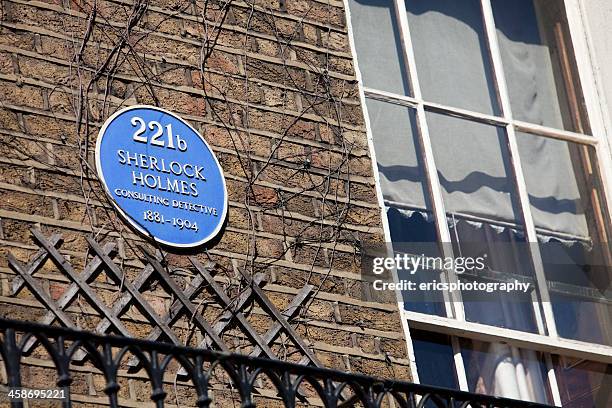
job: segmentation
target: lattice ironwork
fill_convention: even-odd
[[[56,321],[69,329],[80,329],[66,309],[81,295],[93,309],[97,310],[101,318],[94,331],[99,334],[115,333],[128,337],[134,337],[126,327],[121,317],[134,305],[153,327],[145,339],[152,341],[164,341],[179,345],[183,344],[171,327],[182,316],[186,316],[202,335],[203,339],[197,347],[229,352],[230,348],[221,337],[232,325],[238,328],[252,344],[251,357],[279,358],[272,349],[273,343],[283,332],[302,356],[300,363],[321,366],[314,354],[289,323],[312,294],[314,287],[306,284],[295,296],[284,311],[278,310],[260,287],[265,283],[265,277],[262,273],[251,277],[244,275],[245,287],[238,295],[232,297],[213,277],[215,265],[211,262],[205,266],[193,257],[188,258],[193,266],[194,277],[183,289],[171,275],[172,271],[164,265],[161,259],[142,248],[145,265],[133,281],[127,278],[122,268],[113,261],[118,246],[114,243],[101,244],[90,238],[86,237],[92,257],[79,274],[70,262],[59,250],[63,239],[60,235],[44,236],[40,230],[33,229],[32,234],[40,248],[25,265],[9,253],[9,265],[17,274],[12,282],[12,294],[16,295],[25,287],[48,309],[38,323],[49,325]],[[52,261],[60,272],[71,282],[58,299],[54,300],[35,275],[48,260]],[[142,291],[152,281],[160,283],[174,300],[165,315],[160,315],[144,297]],[[110,306],[105,304],[91,284],[102,272],[119,284],[120,297]],[[223,311],[213,325],[208,322],[195,299],[204,290],[209,291]],[[259,333],[252,325],[243,311],[255,301],[272,320],[271,327],[264,333]],[[23,352],[28,353],[37,343],[33,336],[24,346]],[[128,362],[131,367],[139,366],[139,359],[133,358]],[[86,354],[80,351],[73,358],[81,362]]]
[[[274,406],[282,405],[289,408],[316,405],[331,408],[355,406],[366,408],[377,408],[393,406],[404,408],[419,408],[423,407],[442,408],[547,407],[539,404],[426,386],[399,381],[378,379],[373,377],[264,358],[177,346],[167,343],[146,341],[132,338],[96,335],[91,333],[58,327],[0,319],[0,353],[7,377],[7,388],[22,387],[21,374],[25,346],[33,339],[41,343],[53,362],[56,375],[56,386],[64,390],[66,397],[62,402],[64,408],[72,406],[71,385],[74,380],[72,361],[79,350],[83,351],[99,371],[105,382],[104,392],[108,397],[111,407],[120,407],[118,372],[125,362],[128,354],[136,355],[144,368],[151,387],[150,398],[160,408],[168,398],[168,385],[163,378],[173,363],[177,363],[184,368],[192,388],[194,405],[200,407],[219,406],[215,392],[216,371],[221,370],[227,379],[226,388],[234,390],[231,398],[243,408],[254,408],[259,397],[257,383],[260,378],[265,378],[271,389],[276,391],[267,397],[275,400]],[[11,400],[11,406],[15,408],[25,406],[21,400]],[[348,400],[342,398],[343,391],[349,391],[354,397]],[[263,401],[259,406],[270,406]]]

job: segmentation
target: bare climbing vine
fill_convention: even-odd
[[[331,51],[314,51],[298,44],[305,41],[304,22],[308,21],[314,1],[289,30],[281,13],[257,0],[179,0],[163,5],[165,13],[156,12],[153,20],[151,0],[116,1],[80,0],[63,3],[64,43],[71,54],[70,77],[49,91],[48,96],[68,94],[80,167],[67,169],[57,164],[62,159],[44,143],[36,144],[51,158],[45,166],[52,172],[77,174],[85,208],[82,222],[91,227],[94,237],[118,234],[122,243],[135,254],[140,251],[129,230],[116,216],[99,183],[93,164],[93,149],[100,123],[118,108],[138,102],[164,106],[163,82],[168,75],[186,73],[186,84],[200,89],[193,97],[205,100],[205,111],[201,113],[204,133],[209,125],[228,135],[238,165],[232,177],[240,182],[242,191],[233,191],[233,200],[242,197],[241,202],[231,203],[229,228],[233,229],[232,209],[246,211],[244,238],[248,243],[243,259],[234,257],[231,266],[221,260],[223,255],[211,248],[205,252],[217,265],[219,272],[227,276],[236,293],[250,280],[238,279],[242,275],[249,276],[292,261],[303,250],[311,260],[302,283],[316,285],[316,292],[302,312],[298,323],[307,321],[310,307],[321,289],[334,284],[329,281],[339,253],[358,254],[360,237],[346,228],[352,208],[351,159],[356,148],[346,136],[346,123],[355,120],[347,110],[345,98],[355,98],[354,82],[333,76]],[[190,15],[193,26],[181,29],[180,36],[200,46],[196,62],[183,64],[165,60],[171,51],[152,52],[155,41],[164,42],[166,24],[176,24],[183,15]],[[265,130],[272,142],[265,154],[255,148],[262,136],[255,121],[260,116],[261,94],[273,77],[282,101],[276,106],[281,123],[268,119],[275,131]],[[265,216],[279,217],[281,228],[273,233],[283,246],[274,256],[262,255],[261,249],[271,234],[262,231]],[[224,83],[212,61],[221,59],[226,48],[237,50],[238,73],[227,73]],[[17,138],[2,141],[28,159],[37,160],[37,156]],[[255,56],[260,39],[276,50],[269,63]],[[315,210],[311,220],[299,215],[303,200],[309,200]],[[11,30],[11,14],[2,8],[2,30]],[[295,142],[305,131],[315,142],[298,148]],[[319,37],[330,36],[332,28],[319,29]],[[166,266],[171,273],[182,274],[168,262]],[[168,256],[164,248],[157,247],[158,253]],[[289,346],[281,344],[289,359]]]

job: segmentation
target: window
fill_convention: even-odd
[[[421,381],[425,383],[435,383],[436,385],[448,388],[458,388],[458,383],[455,371],[451,369],[455,366],[453,362],[454,354],[450,336],[429,332],[416,330],[412,330],[411,335],[413,346],[416,352],[415,355],[418,364]]]
[[[487,270],[461,278],[480,282],[520,280],[531,284],[531,290],[522,295],[475,298],[464,292],[441,296],[403,293],[401,306],[409,327],[410,349],[416,362],[413,373],[420,382],[483,393],[573,407],[606,407],[612,405],[610,374],[612,359],[612,259],[608,202],[612,191],[600,178],[600,165],[610,166],[610,158],[601,141],[605,136],[602,126],[589,120],[589,106],[580,81],[590,76],[588,63],[578,67],[574,39],[582,28],[572,18],[574,0],[347,0],[353,41],[388,223],[388,238],[398,245],[409,242],[433,242],[444,256],[483,255],[488,258]],[[457,280],[454,270],[439,271],[440,279]]]

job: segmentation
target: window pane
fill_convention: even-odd
[[[546,377],[546,371],[540,353],[529,350],[521,349],[501,343],[487,343],[474,340],[461,339],[461,351],[468,380],[469,391],[478,393],[541,403],[548,403],[550,399],[549,394],[549,387]]]
[[[601,256],[601,248],[598,244],[592,248],[579,243],[569,245],[565,242],[560,242],[553,239],[547,242],[540,243],[545,273],[549,288],[557,330],[562,337],[595,343],[612,345],[612,299],[610,295],[610,266],[602,264],[597,258]]]
[[[553,359],[563,407],[574,408],[609,408],[612,404],[612,365],[563,357],[554,356]]]
[[[410,34],[412,39],[420,84],[423,96],[426,100],[489,114],[495,114],[499,111],[486,40],[484,32],[480,0],[406,0]]]
[[[349,0],[349,7],[359,68],[361,72],[364,86],[403,95],[408,95],[409,87],[403,55],[398,25],[392,0]]]
[[[435,113],[427,113],[427,120],[436,164],[445,199],[445,206],[448,213],[468,215],[489,220],[496,220],[516,224],[518,211],[517,202],[504,129],[497,127]]]
[[[586,210],[589,206],[589,199],[584,190],[586,173],[581,170],[581,159],[583,155],[577,145],[563,141],[517,132],[517,141],[534,221],[541,234],[563,238],[589,241],[589,231]]]
[[[410,329],[410,335],[412,340],[420,383],[430,385],[444,387],[453,389],[457,389],[458,387],[454,362],[454,357],[450,339],[448,336],[432,332]]]
[[[577,287],[566,286],[565,288],[559,288],[560,282],[553,280],[558,278],[554,277],[550,278],[550,273],[546,275],[551,282],[551,300],[553,304],[553,310],[558,332],[561,337],[569,338],[594,343],[603,343],[612,346],[611,335],[612,326],[610,320],[610,316],[612,316],[612,308],[609,303],[610,299],[602,297],[602,302],[600,303],[593,299],[583,299],[578,295],[584,288],[580,285]],[[546,267],[550,268],[550,263],[547,263]],[[586,316],[590,317],[585,319]]]
[[[414,109],[368,98],[366,103],[373,136],[377,163],[383,195],[385,199],[419,209],[426,209],[426,186],[424,172],[419,153]]]
[[[588,132],[581,96],[570,40],[565,28],[567,24],[564,12],[564,2],[557,0],[493,0],[492,3],[502,59],[514,118],[546,126],[583,132]]]
[[[535,284],[532,284],[530,292],[526,293],[517,291],[509,293],[499,291],[495,291],[490,293],[474,292],[463,292],[463,300],[466,320],[473,322],[494,326],[533,333],[537,332],[532,301],[537,298],[532,297],[535,289]],[[502,279],[487,279],[487,277],[481,276],[474,277],[468,276],[463,276],[460,281],[467,282],[480,282],[484,283],[509,282],[513,282],[512,276],[506,276]]]
[[[440,256],[437,241],[437,234],[431,213],[427,212],[414,211],[393,207],[387,207],[387,216],[395,254],[422,255],[434,257]],[[446,312],[443,293],[439,291],[414,290],[402,292],[405,309],[414,312],[446,316]],[[422,282],[440,281],[442,272],[438,270],[427,270],[422,268],[411,275],[410,271],[401,270],[397,271],[399,279],[414,282],[417,287]]]
[[[507,292],[502,290],[492,290],[488,292],[484,290],[462,292],[466,320],[494,326],[535,333],[537,328],[533,306],[533,302],[538,300],[530,253],[523,231],[513,226],[506,226],[484,221],[471,221],[465,218],[453,217],[449,222],[454,257],[468,257],[474,259],[484,259],[485,269],[466,271],[458,277],[460,281],[484,284],[492,287],[500,283],[514,285],[518,282],[529,285],[527,289],[519,289]]]
[[[612,345],[612,300],[611,295],[612,269],[610,245],[609,219],[598,173],[598,167],[594,150],[586,146],[522,133],[518,133],[517,139],[534,221],[537,229],[545,272],[551,296],[558,332],[562,337]]]

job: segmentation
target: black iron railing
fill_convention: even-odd
[[[149,397],[159,408],[168,400],[167,371],[177,371],[182,367],[184,378],[192,384],[193,405],[207,408],[213,401],[220,383],[218,372],[222,370],[226,383],[220,387],[231,391],[235,406],[251,408],[262,395],[262,389],[273,390],[267,397],[275,399],[274,406],[282,405],[288,407],[321,405],[328,408],[351,407],[376,408],[389,406],[406,407],[414,408],[427,407],[545,407],[537,404],[397,381],[296,364],[283,361],[178,346],[167,343],[146,341],[132,338],[96,335],[91,333],[19,321],[0,319],[0,352],[8,383],[2,384],[3,390],[23,388],[22,372],[25,365],[23,347],[35,340],[40,345],[36,350],[45,350],[56,374],[55,382],[50,378],[45,388],[55,386],[62,390],[65,396],[61,401],[64,407],[76,405],[70,395],[71,388],[74,378],[74,355],[85,353],[87,358],[79,364],[89,364],[105,381],[104,392],[107,396],[111,407],[120,407],[118,371],[127,366],[128,355],[135,356],[146,373],[151,391]],[[18,398],[8,399],[4,394],[5,401],[10,401],[12,407],[21,407],[25,404]],[[257,406],[270,406],[263,400]],[[223,405],[215,400],[216,406]]]

